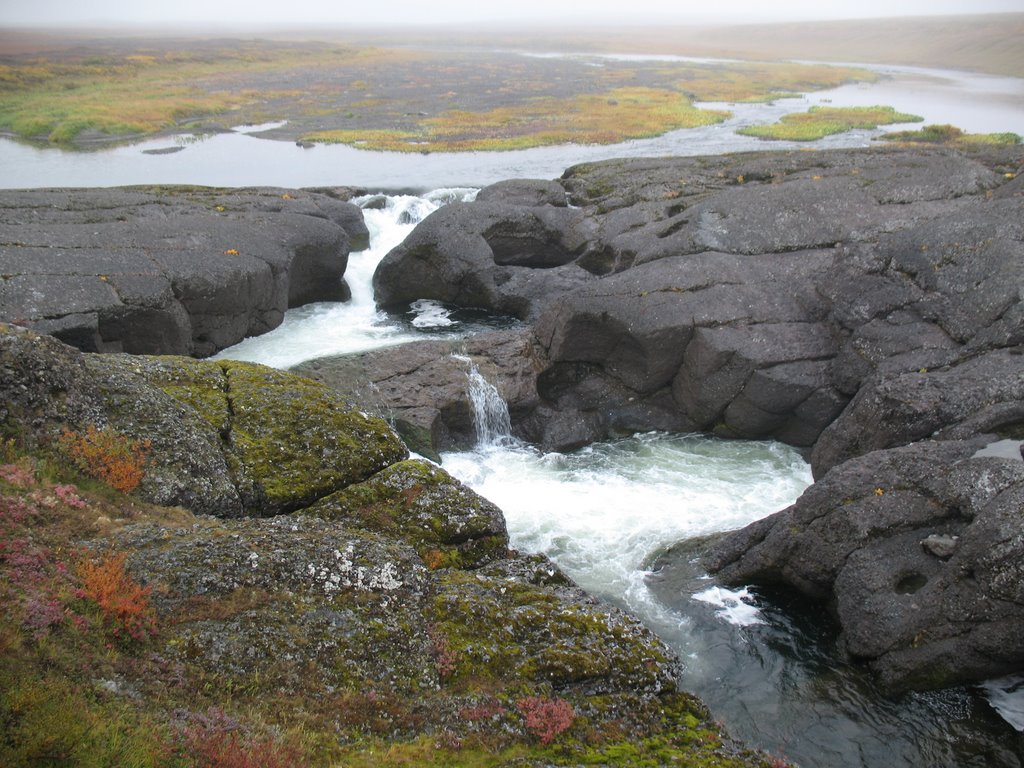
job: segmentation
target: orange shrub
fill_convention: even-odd
[[[76,571],[81,583],[78,593],[79,597],[93,601],[99,608],[104,618],[112,627],[113,634],[118,635],[124,632],[132,639],[142,640],[155,633],[155,613],[149,602],[150,588],[141,586],[132,580],[125,570],[126,555],[122,552],[106,555],[99,563],[86,559],[78,564]]]
[[[100,480],[116,490],[127,494],[136,488],[144,476],[150,442],[133,440],[110,428],[98,429],[91,424],[84,434],[72,431],[65,431],[59,441],[62,450],[79,470]]]

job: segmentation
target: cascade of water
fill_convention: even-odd
[[[468,393],[473,412],[478,447],[499,445],[511,437],[511,422],[508,407],[495,386],[481,374],[476,364],[468,357],[456,356],[456,359],[462,360],[468,363]]]
[[[372,277],[378,264],[390,250],[402,242],[421,220],[438,208],[449,203],[474,199],[477,189],[438,189],[423,196],[403,195],[390,196],[372,195],[357,198],[353,201],[363,209],[363,216],[370,235],[370,248],[349,255],[345,278],[351,292],[350,301],[314,303],[288,311],[281,326],[270,333],[248,339],[217,354],[218,358],[254,361],[280,368],[287,368],[308,359],[368,350],[419,339],[377,309],[373,296]],[[427,304],[422,311],[429,313],[433,309]]]

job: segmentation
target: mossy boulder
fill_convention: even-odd
[[[388,467],[364,482],[352,485],[318,501],[302,513],[327,519],[340,520],[364,529],[398,537],[412,544],[430,568],[448,567],[473,568],[506,555],[508,540],[504,518],[500,509],[464,486],[442,469],[423,460],[407,460]]]
[[[85,355],[48,338],[8,326],[0,334],[4,379],[6,432],[25,433],[29,444],[49,445],[65,430],[84,431],[89,425],[116,430],[127,438],[148,443],[146,471],[138,493],[153,503],[183,506],[195,512],[224,516],[281,514],[299,509],[349,485],[360,482],[409,454],[403,442],[383,420],[372,418],[349,406],[340,396],[321,384],[262,366],[226,361],[197,361],[189,358],[116,355]]]
[[[267,515],[293,511],[350,484],[357,483],[408,454],[404,444],[382,420],[372,418],[350,407],[343,399],[318,383],[262,366],[229,361],[205,362],[185,358],[163,357],[132,362],[144,379],[201,415],[216,435],[245,513]]]
[[[542,558],[501,560],[475,572],[451,571],[440,573],[432,601],[436,630],[456,657],[450,677],[470,688],[499,684],[549,687],[565,695],[571,691],[590,695],[629,691],[656,694],[674,691],[678,668],[673,653],[634,618],[594,599],[573,584],[550,562]]]

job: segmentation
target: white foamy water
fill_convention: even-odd
[[[722,441],[704,436],[651,433],[589,446],[572,454],[543,453],[525,444],[486,445],[474,451],[442,454],[444,468],[503,509],[514,548],[546,554],[583,587],[596,594],[620,602],[644,616],[665,611],[650,595],[645,582],[647,564],[667,547],[683,539],[741,527],[787,506],[812,482],[808,466],[794,449],[774,442]],[[651,619],[678,623],[678,619],[667,615]]]
[[[748,589],[744,588],[732,590],[724,587],[714,586],[693,595],[693,599],[714,606],[719,617],[736,626],[743,627],[764,623],[762,614],[755,604],[755,599]]]
[[[421,220],[447,202],[473,200],[477,189],[438,189],[422,197],[409,195],[389,196],[368,196],[352,201],[363,206],[363,216],[370,234],[370,248],[349,255],[345,279],[351,291],[351,300],[341,303],[314,303],[288,311],[281,326],[269,333],[248,339],[219,353],[216,358],[258,362],[278,368],[287,368],[304,361],[332,355],[371,350],[412,341],[423,337],[409,331],[379,310],[374,301],[372,279],[376,267],[387,253],[402,242]],[[420,328],[451,325],[446,312],[433,302],[419,302],[412,308],[418,315],[412,322]]]
[[[1014,675],[1007,677],[989,681],[983,685],[982,689],[993,708],[1018,732],[1024,732],[1024,675]]]

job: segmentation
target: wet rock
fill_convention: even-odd
[[[460,342],[437,341],[419,342],[358,354],[319,359],[297,365],[292,370],[301,375],[323,382],[360,407],[391,421],[413,451],[429,458],[437,458],[438,451],[467,449],[475,445],[477,436],[469,390],[469,367],[475,365],[485,379],[494,385],[517,423],[522,415],[532,413],[537,403],[537,374],[544,366],[543,353],[529,330],[484,333]]]
[[[839,620],[845,652],[869,665],[886,685],[895,690],[938,688],[992,678],[1018,669],[1024,658],[1024,647],[1019,630],[1024,619],[1024,570],[1020,569],[1024,524],[1016,513],[1024,499],[1024,466],[1019,461],[976,455],[984,439],[920,442],[851,459],[828,472],[790,508],[729,536],[714,547],[705,564],[727,583],[778,583],[830,604]]]
[[[513,203],[452,203],[427,216],[403,243],[386,255],[375,272],[373,283],[378,304],[389,305],[425,298],[526,318],[534,314],[536,301],[552,292],[552,285],[564,290],[588,280],[590,274],[573,263],[588,250],[588,236],[581,211],[547,205],[526,207]]]

